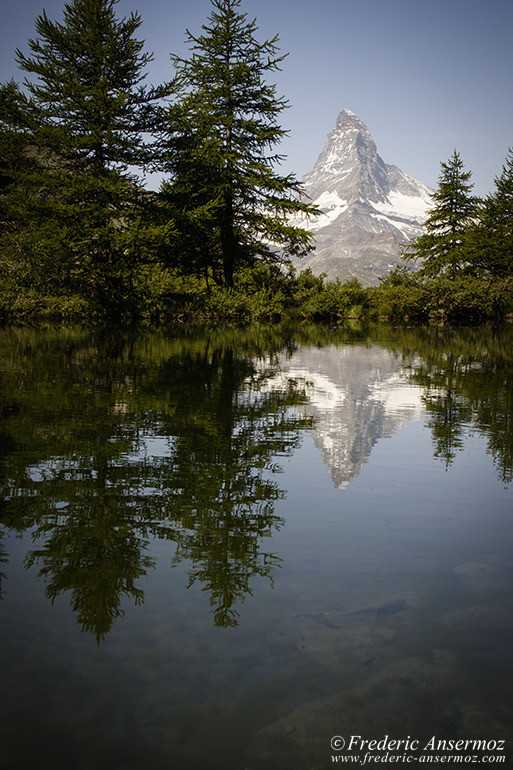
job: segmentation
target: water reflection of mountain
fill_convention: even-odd
[[[382,437],[391,435],[406,423],[419,418],[423,410],[420,393],[409,384],[402,367],[401,358],[375,344],[367,347],[346,345],[321,348],[302,347],[281,364],[289,377],[306,380],[309,401],[305,412],[314,419],[314,441],[324,461],[329,467],[334,484],[341,489],[359,474],[377,440]]]

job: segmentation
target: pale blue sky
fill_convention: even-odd
[[[290,130],[290,136],[280,147],[287,156],[285,168],[300,177],[310,169],[344,106],[355,112],[368,127],[383,159],[429,185],[436,186],[441,161],[449,158],[454,148],[459,151],[468,170],[472,171],[476,194],[484,195],[493,188],[493,177],[500,172],[508,147],[513,145],[513,2],[509,0],[425,0],[243,0],[241,9],[257,19],[261,39],[279,33],[281,50],[290,53],[275,81],[292,106],[282,114],[282,125]],[[149,73],[149,81],[157,82],[170,76],[169,52],[184,54],[185,27],[195,34],[206,20],[211,8],[209,0],[119,0],[118,11],[121,16],[138,9],[144,19],[140,34],[156,57]],[[61,20],[63,4],[60,0],[0,0],[2,25],[0,44],[0,80],[21,79],[13,59],[16,46],[26,51],[28,38],[34,35],[34,20],[44,7],[51,18]]]

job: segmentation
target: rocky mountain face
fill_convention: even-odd
[[[355,276],[365,285],[376,284],[380,277],[402,262],[398,247],[419,235],[431,201],[432,190],[394,166],[386,164],[377,153],[376,145],[367,128],[351,110],[344,109],[338,117],[335,129],[330,133],[313,169],[301,180],[310,200],[324,212],[304,225],[315,235],[316,248],[310,255],[294,263],[297,270],[311,269],[314,274],[326,273],[329,278],[340,277],[343,281]]]

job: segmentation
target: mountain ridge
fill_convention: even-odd
[[[303,177],[302,184],[312,203],[318,206],[323,214],[308,220],[305,226],[315,237],[316,245],[312,254],[293,263],[300,272],[309,267],[316,276],[325,272],[330,279],[338,277],[344,280],[355,276],[365,285],[377,284],[378,279],[403,261],[400,255],[400,246],[419,236],[431,202],[432,190],[421,182],[406,174],[394,165],[386,164],[378,153],[376,145],[366,125],[351,110],[345,109],[338,116],[334,130],[328,136],[324,146],[312,170]]]

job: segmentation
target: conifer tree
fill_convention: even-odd
[[[0,162],[0,233],[4,233],[8,229],[11,222],[8,212],[7,198],[17,176],[22,168],[27,169],[30,165],[30,156],[27,152],[27,139],[20,125],[19,114],[25,107],[23,96],[17,84],[12,79],[9,83],[0,85],[0,141],[1,145]]]
[[[170,181],[163,186],[162,195],[174,208],[193,271],[211,270],[214,277],[232,287],[236,269],[260,259],[276,261],[279,250],[285,256],[302,254],[310,249],[310,237],[307,231],[290,223],[294,215],[314,213],[314,209],[301,199],[301,186],[293,175],[280,175],[277,167],[282,158],[274,149],[287,132],[278,125],[278,116],[289,105],[276,94],[276,86],[266,82],[266,76],[279,69],[284,57],[278,53],[277,36],[261,43],[256,40],[256,20],[248,21],[246,14],[239,11],[240,0],[212,0],[213,9],[202,33],[196,37],[187,30],[187,40],[191,53],[189,58],[171,57],[176,73],[173,83],[178,98],[168,111],[162,141],[163,171],[170,173]]]
[[[28,75],[24,83],[25,95],[19,92],[2,111],[3,130],[10,136],[22,136],[30,163],[11,170],[13,178],[6,204],[6,215],[14,225],[2,251],[5,258],[23,263],[20,275],[43,289],[55,292],[78,291],[104,305],[126,301],[134,261],[137,255],[131,224],[136,221],[143,193],[133,169],[143,167],[150,159],[150,150],[143,138],[144,132],[151,129],[155,105],[164,92],[164,88],[146,88],[142,84],[151,55],[143,52],[143,43],[134,37],[142,19],[135,13],[121,20],[116,17],[116,0],[72,0],[65,5],[62,23],[51,21],[44,11],[36,20],[37,38],[29,40],[30,55],[17,51],[18,64]]]
[[[471,195],[472,183],[470,183],[471,172],[465,170],[459,153],[454,150],[452,157],[445,163],[441,163],[442,170],[439,177],[437,190],[432,194],[433,206],[424,224],[425,232],[406,247],[404,254],[408,259],[420,262],[421,266],[420,273],[427,276],[443,275],[453,278],[468,266],[468,255],[466,251],[466,234],[476,212],[477,199]]]
[[[477,271],[502,278],[513,277],[513,150],[509,149],[508,153],[500,175],[495,178],[495,191],[487,196],[479,210],[477,222],[470,232],[470,252],[473,265]]]

